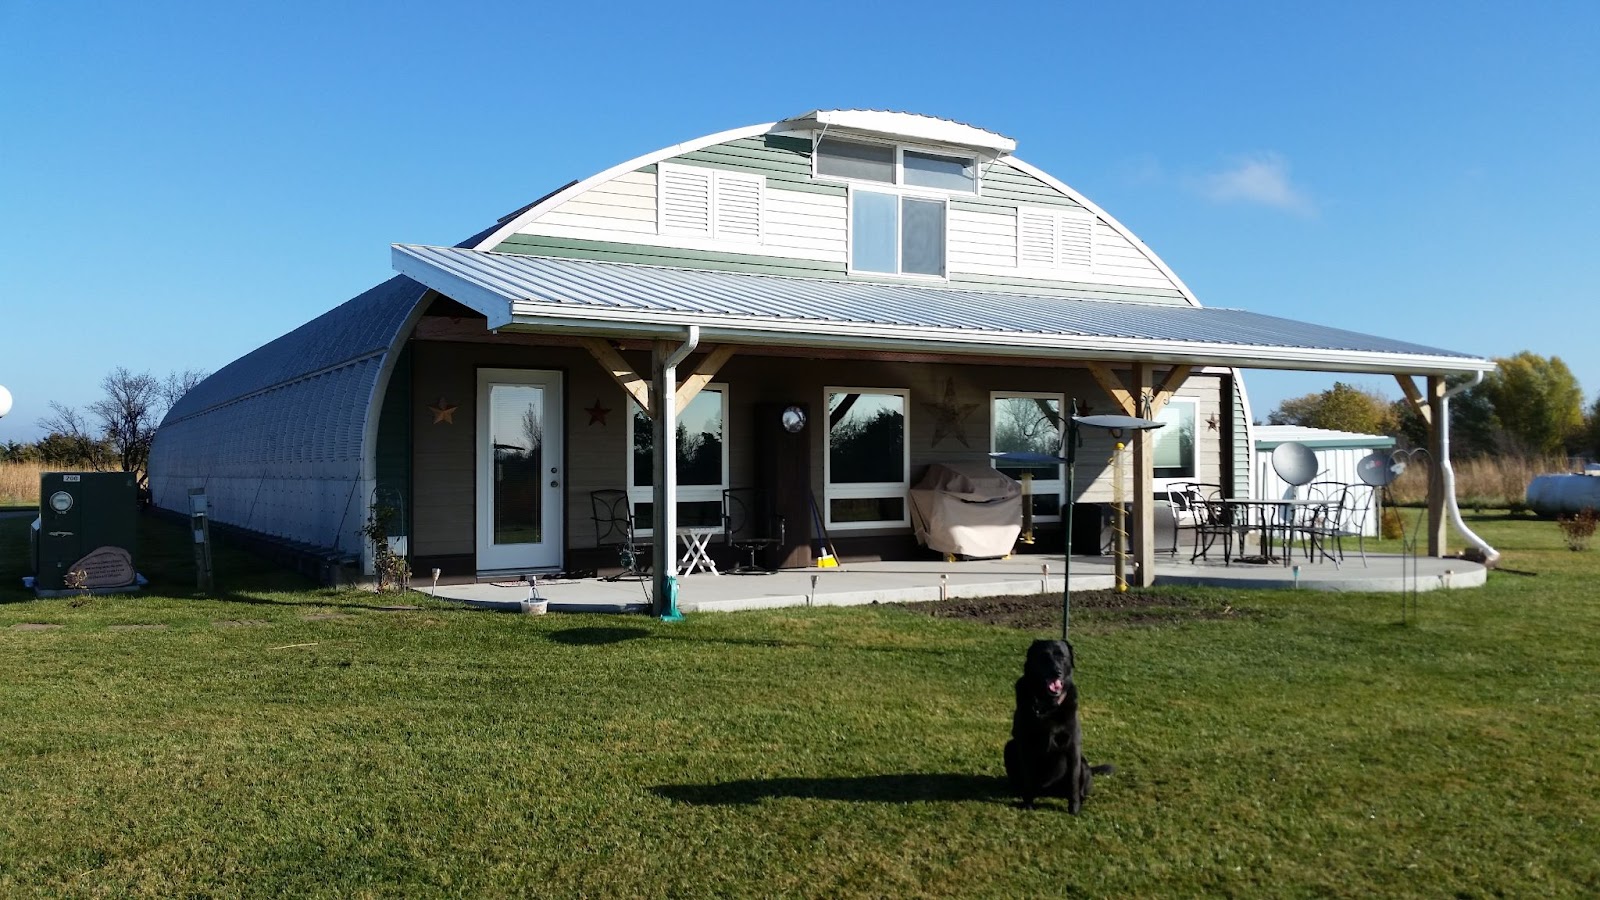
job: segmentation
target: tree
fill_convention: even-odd
[[[1268,417],[1269,424],[1286,424],[1368,434],[1390,434],[1395,430],[1396,424],[1389,401],[1379,393],[1336,381],[1329,390],[1284,400]]]
[[[1491,406],[1500,429],[1511,444],[1510,449],[1524,453],[1562,454],[1581,441],[1584,422],[1582,389],[1574,375],[1559,357],[1544,358],[1527,350],[1510,357],[1496,359],[1497,369],[1487,374],[1481,387]]]
[[[1507,450],[1488,398],[1481,384],[1452,397],[1449,404],[1451,453],[1453,458],[1473,457]],[[1409,447],[1428,447],[1429,426],[1408,400],[1400,399],[1391,404],[1391,413],[1396,423],[1394,435]],[[1470,380],[1474,376],[1462,374],[1446,377],[1446,389],[1456,387]]]
[[[141,488],[148,484],[147,467],[151,443],[164,415],[184,394],[204,379],[205,373],[195,370],[173,371],[164,379],[158,379],[148,372],[134,374],[124,367],[119,367],[102,379],[103,398],[88,405],[88,417],[72,407],[51,402],[52,415],[39,419],[37,424],[51,433],[49,440],[59,437],[56,445],[78,458],[70,461],[104,471],[115,465],[122,471],[136,473]]]

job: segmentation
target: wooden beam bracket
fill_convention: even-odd
[[[586,337],[581,340],[582,345],[623,390],[628,393],[648,416],[651,412],[649,382],[637,374],[613,347],[604,338]]]

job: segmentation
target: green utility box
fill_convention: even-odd
[[[134,565],[138,524],[136,482],[133,473],[44,473],[41,477],[40,513],[33,530],[34,589],[38,596],[136,590],[138,577]]]

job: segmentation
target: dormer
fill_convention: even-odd
[[[1015,149],[1015,141],[1000,134],[949,120],[906,113],[865,110],[817,110],[779,122],[780,129],[810,133],[813,141],[813,176],[817,181],[842,183],[848,189],[850,274],[948,278],[948,215],[951,198],[974,197],[981,193],[981,173],[987,164]]]

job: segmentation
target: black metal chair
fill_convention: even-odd
[[[622,571],[603,580],[614,581],[629,577],[648,577],[651,566],[651,541],[639,539],[636,534],[632,512],[632,504],[625,490],[615,489],[591,490],[592,517],[596,532],[596,546],[600,548],[615,547]]]
[[[1227,504],[1220,487],[1196,483],[1190,486],[1193,499],[1195,544],[1191,559],[1191,564],[1197,559],[1209,559],[1209,554],[1219,538],[1222,542],[1224,565],[1231,565],[1235,532],[1240,529],[1236,518],[1236,508]]]
[[[786,529],[784,517],[773,509],[771,496],[767,492],[754,488],[731,488],[723,490],[723,521],[726,540],[741,558],[731,570],[730,574],[771,574],[772,567],[757,565],[757,554],[784,544]]]

